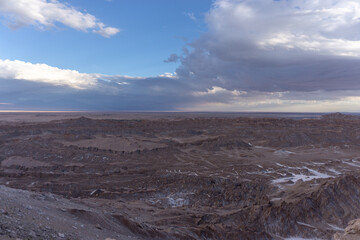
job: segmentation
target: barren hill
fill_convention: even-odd
[[[123,119],[77,118],[37,122],[3,122],[0,126],[0,183],[7,187],[0,187],[1,206],[0,223],[0,235],[8,237],[32,238],[47,239],[61,238],[78,239],[186,239],[290,239],[295,237],[329,239],[337,232],[341,233],[351,220],[360,218],[360,177],[360,120],[355,117],[337,116],[298,120],[281,118],[211,117],[194,117]],[[19,209],[30,215],[35,214],[42,225],[31,223],[30,218],[17,217],[17,211],[7,209]],[[67,223],[62,228],[56,219],[64,219]],[[31,209],[21,208],[28,203]],[[8,187],[29,191],[13,190]],[[78,227],[84,225],[84,231]]]

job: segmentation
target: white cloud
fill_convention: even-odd
[[[216,86],[211,87],[213,88],[208,89],[205,91],[197,91],[193,92],[193,95],[196,96],[205,96],[209,95],[224,94],[234,96],[246,95],[247,93],[244,91],[241,92],[237,90],[229,90]]]
[[[109,38],[114,35],[120,32],[120,30],[116,28],[112,27],[105,27],[105,25],[101,23],[98,24],[99,29],[97,30],[93,30],[93,32],[99,34],[104,37]]]
[[[193,97],[190,93],[189,86],[173,75],[150,77],[132,77],[120,75],[108,75],[83,73],[73,70],[56,68],[45,64],[37,64],[16,60],[0,60],[0,103],[13,103],[10,106],[2,105],[2,108],[58,110],[102,110],[117,111],[174,110],[177,106],[191,102]]]
[[[196,18],[194,13],[190,12],[185,12],[184,15],[188,17],[190,20],[195,21],[198,19]]]
[[[303,92],[249,92],[239,95],[233,95],[230,91],[226,90],[227,94],[230,96],[225,102],[215,98],[217,95],[213,93],[198,95],[199,100],[190,105],[184,106],[178,109],[182,111],[246,111],[269,112],[340,112],[356,112],[360,108],[359,91],[347,92],[326,92],[318,91],[305,93]],[[213,98],[208,98],[203,101],[201,99],[211,94]],[[219,94],[226,91],[222,90],[216,94]]]
[[[172,78],[177,79],[178,77],[176,73],[172,73],[166,72],[165,73],[158,75],[158,77],[167,78]]]
[[[348,56],[360,56],[360,37],[357,33],[360,26],[360,2],[351,0],[324,0],[320,1],[308,0],[274,1],[260,0],[217,0],[214,4],[213,8],[206,17],[211,30],[221,40],[227,42],[233,42],[237,41],[253,43],[258,47],[264,48],[271,51],[275,48],[278,52],[281,49],[298,49],[302,51],[313,51],[320,54]]]
[[[78,71],[66,69],[62,69],[44,64],[34,64],[17,60],[13,61],[9,60],[0,60],[0,78],[7,79],[22,80],[36,82],[46,83],[58,86],[66,86],[77,89],[87,89],[96,86],[98,77],[101,75],[93,74],[79,73]]]
[[[99,20],[94,16],[88,13],[84,13],[67,4],[62,3],[56,0],[0,0],[0,12],[12,22],[8,25],[15,28],[18,27],[25,26],[30,24],[35,25],[41,28],[47,28],[54,27],[56,23],[61,23],[69,27],[82,31],[86,31],[93,28],[93,32],[97,33],[105,37],[109,37],[117,34],[120,30],[113,27],[107,27]]]

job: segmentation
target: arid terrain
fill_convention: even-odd
[[[352,231],[345,230],[350,221],[360,218],[360,118],[343,114],[289,116],[263,115],[244,116],[233,114],[133,114],[123,115],[74,113],[68,114],[12,114],[0,113],[0,239],[187,239],[333,239],[353,239],[340,237]]]

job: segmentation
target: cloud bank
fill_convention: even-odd
[[[282,97],[292,96],[286,92],[302,92],[305,98],[312,98],[310,92],[314,92],[313,99],[320,91],[324,96],[335,97],[330,91],[338,91],[339,97],[349,91],[360,90],[360,82],[358,78],[360,74],[360,27],[360,3],[352,0],[325,0],[321,1],[305,0],[278,1],[268,0],[216,0],[205,18],[210,30],[191,44],[181,57],[181,65],[177,71],[178,77],[188,79],[197,89],[211,89],[218,87],[230,91],[244,91],[254,94],[283,92]]]
[[[7,104],[1,104],[1,109],[9,109],[16,110],[20,109],[41,110],[87,110],[110,111],[124,111],[173,110],[190,103],[193,99],[189,86],[182,82],[173,74],[167,73],[154,77],[134,77],[118,75],[108,75],[92,73],[81,73],[75,70],[65,69],[50,66],[46,64],[37,64],[16,60],[0,60],[0,103],[9,103]]]
[[[94,16],[88,13],[84,13],[79,11],[70,5],[62,3],[56,0],[18,0],[14,1],[4,0],[0,0],[0,13],[6,16],[6,19],[10,21],[8,25],[13,28],[17,28],[31,24],[43,28],[49,28],[54,27],[57,23],[61,23],[71,28],[85,32],[89,30],[108,38],[120,32],[120,30],[116,28],[107,26]]]
[[[284,92],[249,91],[231,90],[217,86],[203,89],[176,74],[165,73],[155,77],[133,77],[117,75],[89,74],[67,69],[62,69],[42,64],[34,64],[17,60],[0,60],[0,101],[1,109],[18,110],[81,110],[114,111],[251,111],[320,111],[335,111],[339,109],[349,111],[360,106],[359,90],[346,91]]]
[[[180,63],[176,73],[165,73],[155,77],[110,76],[101,74],[81,73],[73,70],[61,69],[43,64],[36,64],[19,61],[0,60],[0,86],[0,102],[13,104],[4,107],[42,108],[60,110],[103,110],[142,111],[146,110],[215,111],[358,111],[360,107],[360,33],[360,2],[349,0],[324,0],[320,1],[308,0],[215,0],[206,17],[208,31],[187,46],[181,56],[173,54],[165,61]],[[94,20],[96,25],[85,25],[78,30],[90,29],[107,37],[114,34],[113,30]],[[32,1],[58,5],[58,1]],[[31,24],[47,25],[37,20]]]
[[[46,83],[57,86],[66,86],[77,89],[81,89],[90,88],[96,85],[97,76],[93,74],[89,74],[79,73],[78,71],[65,69],[61,69],[54,67],[49,66],[45,64],[34,64],[17,60],[13,61],[9,60],[0,60],[0,78],[5,79],[22,80],[42,83]]]

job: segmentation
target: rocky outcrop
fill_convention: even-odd
[[[357,219],[350,221],[344,232],[345,233],[336,233],[334,236],[334,240],[359,240],[360,238],[360,219]]]

